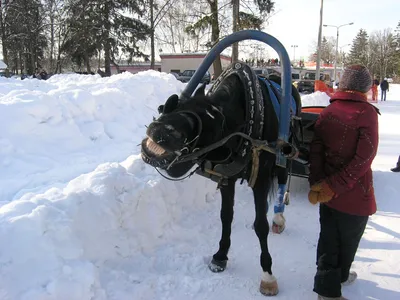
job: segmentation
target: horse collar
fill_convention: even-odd
[[[263,138],[264,119],[264,102],[260,85],[257,75],[254,72],[251,67],[244,63],[240,62],[237,62],[232,64],[219,76],[214,84],[209,90],[207,95],[210,96],[217,91],[220,85],[230,76],[237,76],[242,83],[245,93],[245,127],[243,132],[253,139],[260,140]],[[249,150],[251,146],[247,140],[242,139],[235,151],[236,153],[240,153],[240,157],[244,157],[251,152]]]

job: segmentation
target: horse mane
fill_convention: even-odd
[[[244,90],[241,82],[238,76],[233,74],[226,78],[214,93],[209,98],[210,103],[220,108],[225,117],[226,121],[227,128],[229,132],[233,132],[238,130],[244,125],[245,119],[245,103],[243,102],[244,94]]]

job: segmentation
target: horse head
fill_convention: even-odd
[[[168,175],[175,178],[180,177],[187,173],[196,163],[198,158],[194,156],[193,160],[183,162],[173,163],[178,158],[184,155],[193,153],[222,139],[226,131],[226,118],[223,112],[223,108],[216,103],[212,97],[205,95],[205,85],[202,85],[195,93],[192,97],[185,101],[181,101],[176,94],[169,97],[165,104],[160,106],[158,110],[161,115],[148,126],[146,134],[148,136],[142,141],[141,150],[143,160],[150,165],[167,171]]]

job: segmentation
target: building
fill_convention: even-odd
[[[196,70],[200,65],[203,61],[207,53],[181,53],[165,54],[160,54],[161,62],[161,71],[167,73],[174,72],[179,74],[185,70]],[[220,54],[221,59],[222,69],[224,69],[231,64],[231,57]],[[213,65],[212,64],[208,70],[212,75],[214,72]]]
[[[150,62],[133,62],[130,64],[120,64],[119,66],[120,72],[129,72],[135,74],[142,71],[150,70]],[[161,62],[155,62],[154,69],[154,70],[159,71],[161,71]],[[111,65],[111,73],[112,75],[118,73],[117,69],[115,65]]]

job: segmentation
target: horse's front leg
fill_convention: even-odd
[[[260,243],[261,251],[260,260],[261,266],[263,270],[263,274],[260,285],[260,292],[267,296],[273,296],[278,294],[278,286],[276,278],[272,275],[272,259],[268,249],[268,243],[269,225],[267,219],[266,212],[268,207],[267,198],[270,185],[267,172],[260,172],[260,173],[253,189],[255,206],[255,212],[256,214],[254,224],[254,228]]]
[[[231,226],[233,218],[233,213],[235,188],[235,184],[236,180],[229,180],[227,186],[222,186],[220,190],[222,199],[221,203],[221,207],[220,216],[222,224],[222,232],[221,239],[219,243],[219,249],[213,256],[212,260],[209,265],[209,269],[213,272],[221,272],[225,270],[227,263],[228,257],[228,253],[231,243]]]

